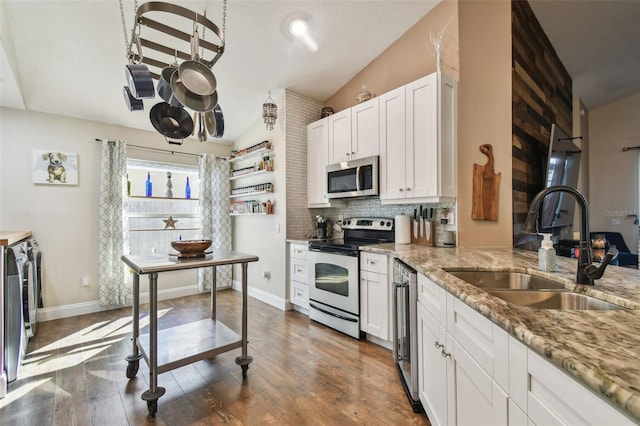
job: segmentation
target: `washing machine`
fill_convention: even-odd
[[[18,369],[27,351],[28,338],[25,327],[23,287],[32,285],[33,275],[32,263],[29,259],[26,241],[8,247],[7,252],[5,292],[4,309],[5,314],[4,335],[5,339],[4,358],[8,383],[14,381],[18,375]]]
[[[36,334],[37,316],[37,309],[43,307],[42,298],[42,252],[36,238],[31,238],[26,241],[27,247],[27,255],[31,265],[32,279],[23,281],[23,314],[26,332],[28,337],[32,337]]]

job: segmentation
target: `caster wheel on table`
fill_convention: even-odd
[[[157,411],[157,400],[152,400],[154,401],[147,401],[147,405],[148,411],[151,416],[155,416],[155,415]]]
[[[139,369],[139,362],[140,361],[137,360],[129,362],[126,371],[126,376],[128,379],[132,379],[136,376]]]

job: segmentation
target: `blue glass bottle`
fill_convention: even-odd
[[[152,181],[151,183],[150,173],[148,172],[146,184],[146,197],[152,197]]]
[[[185,193],[185,197],[186,199],[190,199],[191,197],[191,190],[189,181],[189,177],[187,177],[186,180]]]

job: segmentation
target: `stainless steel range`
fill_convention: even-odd
[[[343,221],[344,238],[340,239],[313,240],[309,242],[309,294],[310,304],[309,313],[311,319],[356,338],[361,339],[360,323],[359,254],[359,247],[374,244],[393,242],[395,237],[394,220],[389,218],[350,218]]]

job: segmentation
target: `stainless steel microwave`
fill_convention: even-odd
[[[369,157],[334,164],[326,166],[328,198],[343,198],[379,195],[379,156],[371,156]]]

